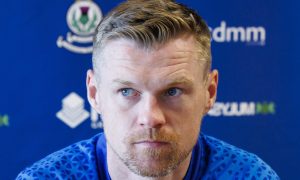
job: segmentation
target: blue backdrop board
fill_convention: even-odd
[[[92,1],[76,0],[54,0],[50,1],[30,0],[24,1],[18,0],[6,1],[0,12],[1,24],[0,96],[0,179],[13,179],[25,167],[42,158],[48,154],[80,140],[88,138],[101,131],[102,123],[98,115],[91,108],[86,99],[85,78],[86,72],[91,66],[91,42],[95,26],[107,12],[122,1],[96,0]],[[289,0],[284,1],[276,0],[226,0],[182,0],[178,1],[195,8],[206,20],[210,27],[212,36],[213,68],[219,69],[220,75],[217,103],[205,118],[202,130],[207,134],[217,137],[256,154],[269,163],[282,179],[296,179],[298,175],[300,158],[300,127],[298,110],[300,95],[298,68],[300,67],[299,48],[299,16],[300,2]]]

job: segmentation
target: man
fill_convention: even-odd
[[[131,0],[120,5],[106,16],[99,25],[94,40],[93,63],[93,70],[87,71],[87,89],[89,102],[96,111],[102,116],[104,124],[104,132],[88,140],[77,143],[46,157],[23,171],[17,179],[39,178],[78,179],[280,179],[271,168],[255,155],[244,151],[214,138],[200,133],[202,118],[214,104],[217,92],[218,72],[211,70],[210,33],[206,24],[193,10],[172,1],[162,0]]]

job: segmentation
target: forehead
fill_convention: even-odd
[[[103,63],[98,63],[99,68],[107,74],[108,73],[112,76],[120,75],[123,76],[130,76],[141,75],[145,76],[148,74],[154,74],[158,77],[165,78],[170,76],[170,74],[177,75],[176,79],[180,78],[178,74],[181,72],[181,76],[191,73],[199,73],[203,72],[201,61],[199,61],[197,44],[193,36],[182,36],[171,40],[166,43],[154,46],[147,49],[140,46],[133,41],[125,39],[119,39],[108,42],[102,51],[100,61]]]
[[[198,59],[199,48],[197,48],[197,44],[194,36],[190,35],[183,35],[176,38],[174,38],[162,44],[156,44],[151,47],[147,48],[132,40],[124,39],[120,38],[108,41],[102,50],[100,61],[105,61],[107,64],[113,61],[118,60],[124,61],[129,60],[133,63],[144,63],[148,61],[146,60],[151,60],[151,63],[162,62],[160,63],[167,62],[160,59],[166,59],[189,58],[192,60]],[[137,58],[140,58],[136,61],[133,61]],[[153,57],[149,58],[146,57]]]

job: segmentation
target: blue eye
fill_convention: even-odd
[[[169,96],[178,96],[182,94],[182,90],[178,88],[171,88],[167,90],[166,95]]]
[[[131,88],[125,88],[120,90],[122,95],[122,96],[127,97],[131,97],[136,96],[140,93],[139,92]]]

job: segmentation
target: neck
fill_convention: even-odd
[[[191,159],[192,152],[188,155],[186,159],[180,163],[176,169],[175,169],[169,174],[165,176],[161,177],[143,177],[132,172],[122,161],[114,152],[108,144],[107,146],[107,157],[108,169],[110,176],[112,180],[122,179],[143,180],[166,180],[183,179],[187,173],[188,169]]]

